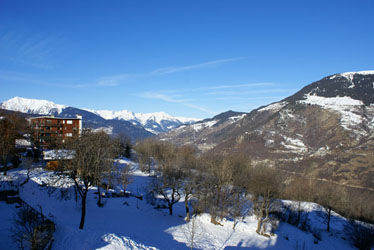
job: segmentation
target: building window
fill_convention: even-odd
[[[65,135],[68,137],[72,137],[72,133],[66,133]]]
[[[67,120],[67,124],[73,124],[72,121],[73,120]]]

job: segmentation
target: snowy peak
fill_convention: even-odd
[[[352,99],[355,106],[360,100],[366,106],[374,103],[374,71],[360,71],[358,72],[348,72],[337,74],[332,75],[324,78],[305,87],[295,94],[285,99],[285,101],[293,102],[305,100],[310,99],[311,96],[317,96],[327,98],[339,98],[345,97],[344,102],[346,103],[348,98]]]
[[[128,121],[134,126],[141,127],[154,134],[158,134],[164,132],[166,132],[183,124],[190,124],[199,120],[196,118],[174,117],[164,112],[146,113],[136,113],[126,110],[115,111],[107,110],[102,110],[78,109],[82,112],[90,112],[106,120],[117,120]],[[19,97],[15,97],[0,104],[0,108],[15,111],[31,114],[46,115],[66,115],[70,112],[68,106],[56,104],[50,101],[34,99],[28,99]]]
[[[359,75],[374,75],[374,70],[370,70],[368,71],[364,71],[352,72],[348,72],[337,74],[331,77],[337,76],[339,75],[347,78],[351,80],[352,79],[354,75],[358,74]]]
[[[143,126],[148,131],[156,134],[168,131],[174,128],[178,127],[183,124],[190,124],[198,121],[198,119],[192,118],[178,117],[174,117],[164,112],[144,113],[136,113],[125,110],[118,111],[102,110],[87,110],[98,115],[105,119],[112,119],[123,120],[131,122],[135,125],[136,124]]]
[[[174,117],[164,112],[144,113],[136,113],[126,110],[117,111],[103,110],[91,110],[87,109],[87,111],[89,111],[98,115],[105,119],[114,119],[125,120],[129,121],[134,120],[138,122],[143,125],[146,125],[148,121],[153,121],[159,123],[163,121],[172,121],[184,123],[189,123],[198,121],[200,119],[192,118],[178,117]]]
[[[57,114],[61,113],[64,108],[66,108],[66,106],[53,103],[53,102],[45,100],[29,99],[18,97],[14,97],[0,104],[0,108],[15,111],[32,114],[50,115]]]

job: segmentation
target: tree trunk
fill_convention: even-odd
[[[186,221],[189,222],[190,220],[190,212],[188,202],[188,196],[185,197],[185,202],[186,216]]]
[[[98,200],[97,204],[99,207],[103,207],[102,199],[101,194],[101,188],[99,184],[98,187]]]
[[[83,229],[84,227],[85,218],[86,212],[86,201],[88,189],[84,189],[86,190],[83,190],[83,196],[80,198],[82,198],[81,207],[82,205],[81,210],[81,219],[79,229]]]
[[[169,214],[172,215],[173,211],[172,205],[173,206],[170,202],[168,206],[169,208]]]
[[[3,166],[5,170],[4,171],[4,176],[8,175],[7,174],[7,156],[2,158]]]
[[[259,218],[258,221],[256,232],[256,233],[261,234],[262,223],[263,219],[261,218]]]
[[[298,208],[297,219],[297,223],[296,221],[297,227],[299,225],[301,217],[301,203],[299,200],[298,204]]]
[[[333,208],[329,207],[328,206],[328,211],[327,226],[327,232],[330,232],[330,227],[331,213],[331,209]]]

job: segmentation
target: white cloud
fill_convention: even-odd
[[[52,61],[53,63],[53,57],[56,51],[60,49],[63,42],[63,38],[58,35],[53,35],[41,33],[28,33],[30,34],[14,31],[8,31],[0,34],[0,50],[1,58],[13,62],[11,63],[21,64],[43,69],[48,69],[53,68]]]
[[[171,103],[178,103],[187,107],[202,111],[208,114],[214,114],[216,113],[204,107],[194,104],[191,103],[191,100],[187,99],[178,99],[174,96],[169,96],[161,93],[153,92],[143,92],[145,93],[137,94],[137,96],[149,99],[153,99],[160,100]]]
[[[158,75],[169,74],[177,72],[185,71],[203,68],[214,65],[237,61],[245,58],[243,57],[238,57],[236,58],[232,58],[222,59],[211,61],[205,62],[198,64],[191,65],[185,66],[173,66],[162,68],[157,69],[150,72],[149,74],[154,75]]]

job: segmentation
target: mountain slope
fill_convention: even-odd
[[[206,150],[230,153],[237,152],[243,152],[250,157],[255,164],[262,163],[275,166],[280,170],[320,179],[327,180],[346,185],[374,189],[374,157],[372,153],[374,149],[374,71],[367,71],[363,72],[352,72],[333,75],[324,78],[307,86],[295,94],[281,101],[257,109],[237,120],[220,127],[206,126],[201,130],[192,131],[195,125],[181,127],[165,135],[164,138],[179,144],[190,144],[195,145],[201,150]]]
[[[230,125],[243,118],[246,114],[241,112],[228,111],[217,115],[210,119],[206,119],[195,123],[190,125],[183,125],[165,134],[161,134],[159,137],[160,139],[172,141],[179,145],[192,144],[197,146],[200,150],[204,151],[213,149],[216,145],[217,133],[224,135],[225,128],[230,126]]]

